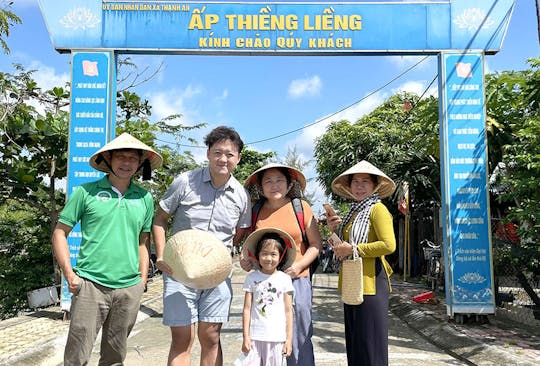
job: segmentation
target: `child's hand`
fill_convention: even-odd
[[[284,344],[283,346],[282,353],[284,356],[289,357],[292,353],[292,340],[287,340]]]
[[[249,353],[249,352],[251,348],[251,340],[249,339],[244,339],[242,346],[242,352],[245,353]]]

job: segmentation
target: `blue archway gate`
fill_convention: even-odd
[[[161,54],[300,55],[439,55],[440,129],[443,233],[446,268],[447,314],[493,314],[495,309],[487,179],[487,152],[485,127],[484,55],[500,51],[514,5],[514,0],[381,1],[224,1],[190,1],[38,0],[55,49],[72,55],[71,119],[69,137],[68,196],[75,186],[97,178],[102,174],[91,169],[87,163],[90,156],[114,136],[117,55],[128,53]],[[68,239],[73,263],[75,263],[81,238],[80,229],[76,226]],[[69,310],[70,296],[63,281],[62,309]]]

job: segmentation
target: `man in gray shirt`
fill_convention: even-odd
[[[198,336],[201,347],[201,365],[223,365],[223,359],[220,344],[220,334],[222,323],[228,320],[230,305],[232,297],[230,278],[215,287],[207,290],[198,290],[184,285],[171,277],[172,271],[169,265],[163,261],[163,253],[165,245],[168,219],[174,215],[172,234],[186,229],[198,229],[212,233],[218,238],[231,250],[236,238],[243,238],[251,225],[251,207],[249,195],[242,185],[231,175],[240,160],[243,142],[237,132],[232,128],[220,126],[214,129],[205,138],[207,149],[208,166],[180,174],[172,183],[162,199],[155,215],[152,230],[156,247],[157,266],[164,274],[163,324],[170,327],[172,339],[167,365],[190,365],[191,349],[195,336],[195,323],[198,324]]]

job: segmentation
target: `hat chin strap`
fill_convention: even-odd
[[[103,154],[99,154],[96,158],[96,165],[98,165],[98,166],[103,162],[108,168],[110,172],[116,176],[118,175],[113,171],[112,167],[108,161],[101,155]]]
[[[145,180],[150,180],[151,178],[151,165],[149,159],[145,159],[139,166],[137,169],[138,172],[141,168],[142,166],[142,179]]]

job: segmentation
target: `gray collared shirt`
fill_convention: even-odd
[[[232,249],[232,241],[237,229],[251,227],[251,207],[249,195],[245,188],[231,175],[226,184],[217,188],[212,185],[209,167],[204,167],[185,172],[175,178],[160,202],[161,208],[173,217],[173,234],[182,230],[197,229],[213,233],[230,249]]]

